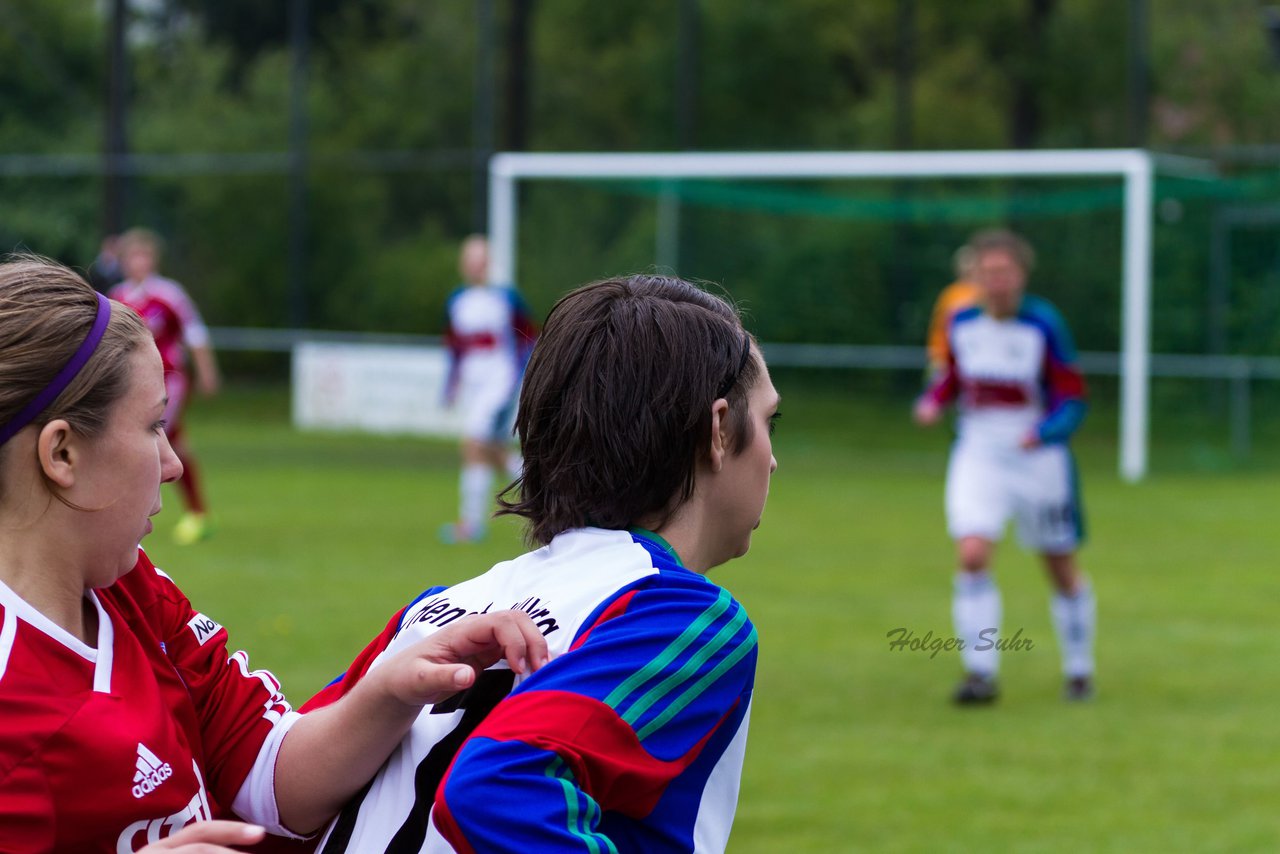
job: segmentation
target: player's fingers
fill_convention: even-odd
[[[546,664],[548,654],[545,639],[527,614],[517,611],[504,611],[496,613],[475,616],[460,620],[428,639],[436,641],[445,647],[427,656],[438,661],[462,661],[481,667],[486,667],[504,657],[513,671],[522,674]]]
[[[498,616],[503,617],[494,625],[494,636],[503,651],[503,655],[514,672],[522,674],[538,669],[545,664],[549,656],[545,637],[527,614],[516,611],[510,611]]]
[[[474,684],[480,670],[468,664],[441,665],[421,660],[418,677],[420,690],[430,698],[427,702],[438,702],[462,690],[469,688]]]
[[[141,854],[175,851],[184,854],[221,854],[234,851],[226,846],[239,846],[252,844],[261,841],[265,835],[265,830],[260,826],[225,820],[212,820],[193,824],[166,839],[143,848]]]
[[[486,668],[506,656],[513,671],[520,673],[525,672],[525,647],[522,636],[517,634],[513,642],[510,629],[504,628],[516,619],[516,611],[467,617],[450,627],[455,630],[454,634],[440,640],[448,645],[454,660],[462,661],[480,669]],[[527,622],[528,616],[522,615]]]

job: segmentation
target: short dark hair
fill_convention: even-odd
[[[729,451],[737,453],[752,440],[752,426],[747,413],[747,393],[762,372],[758,359],[750,357],[751,338],[731,303],[679,278],[639,275],[593,282],[566,295],[553,308],[531,356],[521,392],[516,425],[524,458],[522,475],[499,496],[500,514],[516,514],[528,520],[528,540],[544,544],[565,530],[589,525],[619,530],[653,515],[665,520],[692,495],[697,461],[710,447],[711,404],[720,396],[728,401]]]

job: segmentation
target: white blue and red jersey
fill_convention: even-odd
[[[280,831],[274,788],[275,761],[281,741],[298,715],[291,710],[271,673],[250,670],[244,652],[227,653],[227,632],[215,620],[196,612],[175,585],[140,552],[136,568],[110,586],[86,594],[98,618],[97,644],[89,646],[51,621],[6,586],[0,583],[0,851],[126,854],[170,836],[195,821],[239,816]]]
[[[1029,547],[1048,554],[1066,554],[1077,548],[1084,538],[1084,513],[1073,459],[1067,443],[1086,413],[1084,380],[1077,366],[1073,341],[1060,315],[1046,300],[1026,295],[1014,317],[996,318],[978,305],[958,312],[950,323],[948,365],[925,394],[940,406],[955,401],[959,410],[958,435],[950,456],[945,497],[948,531],[955,540],[974,536],[998,542],[1010,518],[1016,519],[1020,539]],[[1032,448],[1025,441],[1033,436],[1037,441]]]
[[[1076,364],[1076,352],[1071,336],[1058,311],[1046,300],[1028,294],[1013,317],[995,318],[978,305],[962,310],[952,318],[949,334],[950,350],[946,367],[925,394],[940,406],[955,401],[959,411],[958,432],[961,442],[1013,449],[1033,433],[1043,445],[1065,443],[1078,428],[1086,412],[1084,380]]]
[[[501,663],[487,670],[470,690],[425,710],[374,780],[331,824],[318,849],[324,852],[717,852],[725,849],[736,806],[757,657],[757,635],[743,608],[721,587],[682,566],[668,546],[649,533],[588,528],[561,533],[548,545],[455,586],[429,590],[395,616],[341,678],[313,698],[306,708],[333,702],[380,662],[466,614],[512,608],[527,611],[546,636],[553,660],[534,674],[517,677]]]
[[[461,382],[468,382],[491,377],[496,373],[518,377],[527,361],[538,332],[526,304],[515,288],[492,285],[460,286],[450,294],[446,303],[447,319],[445,341],[450,357],[447,387],[452,391]]]

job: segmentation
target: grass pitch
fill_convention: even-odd
[[[952,560],[941,511],[947,433],[916,431],[903,403],[869,402],[856,385],[817,389],[776,377],[785,401],[775,449],[779,464],[766,514],[749,555],[712,573],[746,605],[761,634],[761,659],[741,798],[731,852],[960,851],[1238,851],[1280,849],[1280,823],[1274,803],[1280,777],[1280,686],[1277,681],[1280,534],[1272,518],[1280,501],[1280,472],[1273,463],[1205,466],[1196,445],[1164,456],[1168,463],[1142,486],[1123,485],[1115,476],[1113,421],[1094,417],[1078,441],[1090,538],[1081,558],[1097,589],[1100,621],[1098,698],[1085,706],[1063,703],[1046,584],[1035,561],[1009,540],[995,562],[1005,601],[1005,635],[1018,629],[1034,646],[1002,656],[1003,697],[993,709],[955,709],[946,698],[959,673],[958,655],[890,650],[888,633],[897,628],[949,638]],[[284,389],[235,389],[192,410],[190,438],[200,455],[218,529],[211,541],[181,549],[168,539],[179,498],[171,490],[147,551],[178,581],[198,608],[224,623],[255,665],[275,671],[297,704],[337,674],[397,609],[428,585],[458,581],[522,550],[518,523],[499,519],[484,545],[439,545],[435,530],[455,513],[456,451],[451,444],[413,439],[301,434],[290,429]]]

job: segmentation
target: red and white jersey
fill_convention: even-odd
[[[165,372],[185,372],[187,348],[203,347],[209,343],[209,333],[194,303],[180,284],[167,278],[151,276],[141,282],[125,281],[109,290],[108,297],[131,308],[140,315],[152,333],[162,358]]]
[[[170,579],[154,567],[140,549],[138,565],[115,585],[87,594],[98,615],[97,647],[90,647],[45,617],[5,585],[0,589],[0,852],[134,852],[196,821],[237,815],[280,831],[274,795],[273,770],[280,743],[298,715],[290,709],[271,673],[250,671],[244,653],[226,654],[227,632],[211,618],[196,612]]]

